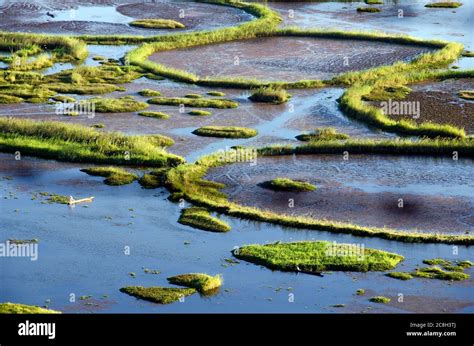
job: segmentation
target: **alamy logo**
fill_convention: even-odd
[[[420,102],[416,101],[396,101],[389,99],[388,101],[384,101],[380,103],[383,112],[387,115],[399,115],[410,116],[417,120],[420,116]]]
[[[23,323],[19,323],[18,328],[18,335],[23,336],[48,336],[48,339],[55,339],[55,323],[42,323],[30,322],[27,320]]]
[[[8,240],[4,243],[0,243],[0,257],[30,257],[30,261],[36,261],[38,258],[38,244],[35,242],[30,242],[20,243]]]

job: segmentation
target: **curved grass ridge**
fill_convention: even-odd
[[[474,236],[420,233],[399,231],[387,228],[367,227],[341,222],[280,214],[252,207],[243,206],[228,200],[226,195],[218,190],[223,186],[203,179],[209,169],[233,162],[222,160],[222,155],[214,154],[202,158],[193,164],[180,165],[168,171],[165,184],[170,191],[194,204],[231,216],[252,220],[271,223],[294,228],[315,230],[347,234],[364,237],[372,237],[409,243],[439,243],[465,245],[474,245]],[[353,141],[344,143],[336,142],[316,142],[305,146],[266,148],[259,150],[258,155],[287,155],[291,154],[340,153],[349,150],[353,153],[370,153],[398,155],[421,155],[438,156],[456,151],[463,155],[474,157],[474,147],[472,141],[436,140],[427,140],[412,142],[407,140],[387,141],[376,142],[372,140],[362,141]]]
[[[249,245],[238,248],[233,251],[234,256],[240,259],[257,264],[259,264],[271,269],[309,273],[319,273],[325,271],[352,271],[356,272],[379,271],[389,270],[395,268],[404,258],[403,256],[396,254],[374,249],[362,248],[352,244],[337,244],[326,241],[300,241],[302,242],[278,243],[262,245]]]
[[[166,137],[146,136],[129,136],[118,133],[108,133],[100,132],[90,127],[65,123],[44,121],[38,122],[26,119],[0,118],[0,152],[14,152],[18,151],[23,155],[28,155],[61,161],[97,163],[104,163],[120,165],[158,167],[175,166],[184,163],[184,159],[176,155],[167,152],[160,145],[165,139],[167,143],[172,140]]]
[[[221,233],[230,231],[231,227],[225,222],[221,220],[210,215],[209,211],[204,208],[196,207],[190,207],[192,208],[182,209],[180,217],[178,220],[179,223],[199,229],[212,232],[217,232]]]

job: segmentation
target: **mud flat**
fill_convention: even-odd
[[[224,191],[229,195],[231,200],[246,205],[288,214],[307,216],[354,223],[361,225],[392,228],[403,230],[457,234],[471,233],[474,225],[474,185],[468,177],[474,173],[473,162],[469,160],[434,159],[415,157],[352,156],[348,161],[343,161],[342,156],[319,156],[267,157],[259,158],[257,164],[242,163],[221,167],[213,170],[207,175],[208,179],[224,183],[228,186]],[[279,176],[308,182],[318,187],[315,191],[298,193],[284,192],[276,192],[261,188],[258,184],[275,178]],[[290,207],[290,199],[294,199],[294,207]]]
[[[204,30],[226,26],[233,26],[245,21],[250,20],[254,17],[243,11],[231,7],[191,2],[186,2],[186,7],[178,1],[167,1],[145,2],[137,0],[116,0],[104,6],[104,2],[99,0],[91,0],[81,1],[79,5],[73,1],[66,1],[48,0],[40,2],[18,0],[4,2],[0,7],[0,12],[2,19],[0,30],[13,31],[64,34],[70,34],[111,35],[115,34],[147,36],[186,30]],[[132,27],[127,24],[135,19],[143,19],[145,18],[161,18],[178,20],[186,25],[185,29],[156,30]],[[184,10],[184,18],[180,18],[180,10]]]
[[[448,80],[442,82],[432,83],[424,83],[412,86],[411,87],[413,91],[402,101],[411,102],[419,102],[420,106],[420,112],[419,117],[415,119],[407,115],[390,114],[390,117],[397,120],[404,119],[412,119],[419,123],[427,121],[442,124],[448,124],[465,129],[467,134],[474,134],[474,101],[469,101],[459,97],[458,93],[462,90],[474,90],[474,80],[466,79]]]
[[[430,51],[430,49],[398,44],[389,44],[377,42],[349,40],[281,36],[283,37],[271,37],[217,44],[155,53],[150,57],[152,61],[196,74],[202,77],[221,77],[226,76],[273,81],[277,80],[294,81],[305,79],[328,79],[339,73],[354,70],[360,70],[382,65],[390,65],[400,60],[408,61],[420,54]]]

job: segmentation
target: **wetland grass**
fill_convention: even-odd
[[[180,217],[178,221],[179,223],[203,230],[213,232],[227,232],[231,230],[231,227],[227,223],[212,216],[210,214],[205,208],[195,207],[190,207],[192,208],[182,209]]]
[[[382,271],[395,268],[400,262],[404,260],[403,256],[379,250],[361,248],[352,244],[338,244],[325,241],[300,241],[302,242],[284,243],[279,243],[260,245],[249,245],[238,248],[233,251],[234,256],[238,258],[252,263],[259,264],[274,270],[313,273],[319,273],[325,271],[350,271],[357,272]]]
[[[238,103],[230,100],[220,99],[203,99],[181,98],[175,98],[157,97],[149,100],[148,103],[153,104],[159,105],[180,106],[194,107],[205,108],[210,108],[225,109],[236,108],[240,105]]]
[[[134,112],[142,110],[147,108],[150,106],[145,102],[136,101],[132,98],[128,97],[116,98],[105,98],[97,97],[81,101],[79,104],[93,104],[96,112],[103,113],[121,113]]]
[[[138,94],[145,97],[156,97],[161,96],[161,92],[155,90],[149,89],[145,89],[140,91],[139,90]]]
[[[205,126],[197,129],[193,131],[193,134],[200,136],[210,137],[225,138],[250,138],[255,136],[259,133],[255,130],[250,128],[229,126]]]
[[[385,304],[386,304],[390,303],[391,299],[387,297],[383,296],[376,296],[369,299],[370,302]]]
[[[208,111],[202,110],[193,110],[187,113],[190,115],[197,116],[208,116],[212,115],[212,113]]]
[[[140,116],[152,118],[161,119],[169,119],[170,117],[167,113],[154,111],[146,111],[142,112],[139,112],[138,115]]]
[[[316,189],[316,186],[306,182],[302,181],[297,181],[287,178],[276,178],[266,182],[261,185],[264,187],[276,191],[304,192],[312,191]]]
[[[0,303],[0,314],[57,314],[62,312],[58,311],[43,308],[36,306],[27,305],[8,302]]]
[[[319,141],[345,140],[349,138],[348,134],[340,133],[334,128],[320,128],[322,129],[317,129],[312,133],[306,134],[302,134],[295,137],[300,141],[308,142]]]
[[[263,87],[255,91],[249,98],[251,101],[256,102],[268,103],[277,104],[281,104],[287,102],[291,97],[285,89],[279,89],[271,87]]]
[[[400,280],[405,280],[403,281],[409,280],[413,278],[413,276],[411,273],[405,272],[391,272],[386,274],[388,277]]]
[[[141,20],[136,20],[129,23],[129,25],[136,27],[146,28],[151,29],[178,29],[185,28],[185,25],[180,22],[174,20],[168,19],[139,19]]]
[[[92,176],[96,176],[105,177],[104,183],[108,185],[116,186],[127,185],[133,182],[138,179],[137,175],[129,172],[124,169],[117,167],[92,167],[94,168],[81,169],[81,171],[87,174]]]
[[[137,298],[159,304],[169,304],[177,301],[185,297],[196,293],[196,290],[192,288],[179,288],[157,287],[128,286],[120,289],[121,293],[122,292]]]
[[[376,13],[381,12],[381,9],[374,7],[358,7],[357,10],[357,12],[362,13]]]
[[[442,2],[433,2],[425,5],[425,7],[432,8],[458,8],[458,7],[462,6],[462,4],[461,2],[449,1],[444,1]]]
[[[222,285],[222,276],[220,275],[211,276],[207,274],[201,273],[192,273],[188,274],[184,274],[166,278],[171,284],[193,288],[202,293],[203,292],[214,290],[218,288]]]

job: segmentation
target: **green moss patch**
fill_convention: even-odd
[[[187,94],[183,97],[193,99],[199,99],[203,98],[203,96],[199,94]]]
[[[239,104],[236,102],[230,100],[220,99],[211,99],[204,98],[200,99],[180,98],[173,98],[160,97],[156,98],[153,98],[148,101],[151,104],[165,105],[176,106],[181,106],[181,105],[190,107],[209,108],[226,109],[233,108],[237,108]]]
[[[308,134],[304,134],[296,136],[297,140],[310,142],[315,141],[323,141],[340,140],[344,140],[349,138],[349,135],[342,133],[338,133],[336,129],[332,128],[320,128],[322,129],[317,129],[312,133]]]
[[[154,97],[161,96],[161,92],[155,90],[149,89],[145,89],[140,91],[139,90],[138,94],[145,97]]]
[[[92,167],[94,168],[81,169],[81,171],[87,174],[94,176],[98,176],[105,177],[104,183],[108,185],[117,186],[130,184],[134,181],[138,179],[138,176],[125,170],[121,168],[115,167]]]
[[[397,100],[401,100],[405,99],[407,95],[413,91],[411,89],[405,86],[397,86],[395,87],[383,87],[371,90],[373,91],[367,95],[365,95],[362,99],[366,101],[378,101]]]
[[[34,306],[7,302],[5,303],[0,303],[0,314],[54,314],[61,313],[61,312],[53,310],[41,308],[37,306]]]
[[[357,10],[357,12],[362,13],[374,13],[381,12],[381,9],[374,7],[358,7]]]
[[[185,297],[196,293],[196,290],[192,288],[179,288],[157,287],[128,286],[120,289],[120,291],[127,294],[137,298],[156,303],[161,304],[169,304],[177,301]]]
[[[112,92],[122,90],[118,86],[110,84],[97,83],[93,84],[85,84],[79,85],[64,83],[53,83],[47,85],[48,89],[53,91],[57,93],[74,94],[85,95],[91,95],[111,93]]]
[[[277,104],[281,104],[287,102],[291,97],[285,89],[280,89],[269,87],[263,87],[265,88],[260,88],[253,93],[249,98],[252,102],[259,102]]]
[[[391,300],[390,298],[382,296],[377,296],[370,298],[370,301],[375,303],[379,303],[386,304],[390,302]]]
[[[212,91],[208,92],[207,91],[207,95],[217,97],[222,97],[226,95],[224,92]]]
[[[169,19],[140,19],[129,23],[129,25],[137,27],[153,29],[178,29],[185,28],[185,25],[177,21]]]
[[[212,115],[212,113],[208,111],[200,110],[193,110],[187,113],[190,115],[197,116],[208,116]]]
[[[98,97],[82,101],[79,103],[93,103],[95,106],[95,111],[101,113],[122,113],[139,111],[148,108],[148,104],[144,102],[137,101],[132,98],[128,97],[116,98],[102,98]]]
[[[295,192],[312,191],[316,189],[316,186],[306,182],[302,181],[298,181],[287,178],[277,178],[270,181],[264,182],[261,187],[263,187],[277,191],[288,191]]]
[[[188,274],[184,274],[170,277],[166,279],[172,284],[183,286],[196,289],[200,292],[204,292],[217,289],[222,285],[222,279],[221,275],[211,276],[206,274],[200,273],[192,273]]]
[[[438,267],[427,267],[421,268],[415,270],[411,275],[422,278],[434,279],[452,281],[460,281],[468,279],[469,275],[461,272],[455,271],[446,271]]]
[[[205,208],[195,207],[190,207],[192,208],[182,209],[180,217],[178,220],[179,223],[193,227],[199,229],[212,232],[227,232],[231,230],[231,227],[227,223],[212,216],[210,214]]]
[[[365,3],[369,5],[380,5],[384,4],[384,1],[380,0],[364,0]]]
[[[154,111],[146,111],[142,112],[139,112],[138,115],[146,117],[154,118],[159,119],[169,119],[170,117],[167,113]]]
[[[241,127],[211,126],[205,126],[197,129],[193,131],[193,134],[201,136],[209,137],[228,138],[250,138],[255,136],[259,133],[255,130],[250,128]]]
[[[138,181],[140,185],[144,188],[149,189],[154,189],[163,186],[163,179],[159,175],[149,174],[144,174]]]
[[[458,96],[464,99],[469,100],[474,100],[474,90],[463,90],[458,93]]]
[[[365,290],[363,289],[357,289],[356,294],[357,295],[364,295],[365,294]]]
[[[425,7],[432,8],[457,8],[463,5],[462,4],[461,2],[456,2],[447,1],[443,2],[436,2],[430,3],[425,5]]]
[[[387,252],[381,250],[361,248],[351,244],[337,244],[324,241],[301,241],[303,242],[279,243],[260,245],[250,245],[241,247],[233,251],[234,256],[240,259],[254,263],[263,265],[271,269],[286,271],[290,271],[312,273],[317,273],[325,271],[355,271],[359,272],[376,271],[382,271],[395,268],[398,263],[405,258],[399,255]]]
[[[409,280],[413,278],[413,277],[410,273],[404,272],[389,272],[391,273],[387,273],[386,276],[396,279],[403,280]]]

